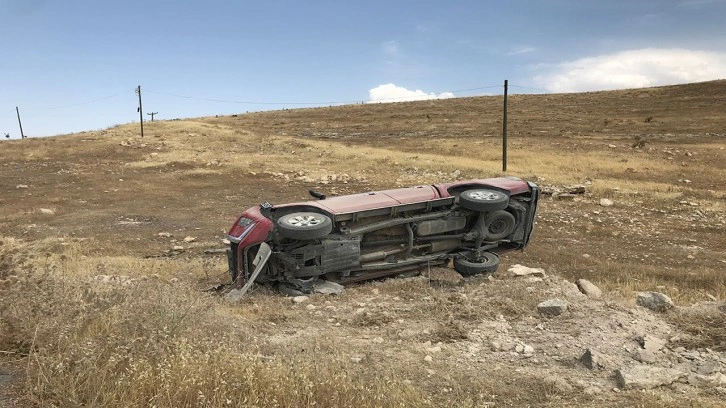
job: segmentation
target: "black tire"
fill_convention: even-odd
[[[473,189],[464,191],[459,195],[459,204],[466,209],[474,211],[495,211],[507,208],[509,201],[509,194],[504,192],[488,189]]]
[[[472,276],[482,274],[494,273],[497,269],[500,263],[499,255],[489,252],[481,252],[477,258],[472,252],[469,256],[460,256],[454,258],[453,266],[456,271],[463,276]]]
[[[299,212],[290,214],[280,217],[277,221],[278,233],[285,238],[301,240],[309,240],[318,239],[326,236],[332,232],[332,220],[325,215],[319,213],[307,212]]]
[[[485,219],[485,224],[487,227],[487,231],[485,239],[488,241],[498,241],[503,239],[510,235],[514,230],[516,226],[516,220],[514,215],[504,210],[498,210],[488,214]]]

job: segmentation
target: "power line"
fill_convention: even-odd
[[[223,103],[256,105],[329,105],[352,104],[360,103],[360,100],[340,101],[327,101],[305,102],[285,102],[263,101],[248,101],[232,100],[208,98],[184,95],[170,93],[151,90],[146,89],[145,92],[150,93],[186,99],[205,101]],[[458,90],[443,92],[435,95],[440,95],[447,92],[450,93],[457,93],[496,88],[500,88],[502,85],[493,85],[489,86],[485,86]],[[402,96],[376,100],[375,102],[381,102],[401,100],[407,100],[413,96]],[[432,94],[421,95],[424,96],[428,96]]]
[[[72,104],[52,107],[42,108],[43,109],[47,110],[62,109],[89,104],[106,100],[122,95],[120,94],[115,94],[113,95],[107,96],[105,97],[87,101]]]

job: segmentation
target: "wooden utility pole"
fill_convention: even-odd
[[[24,138],[25,138],[23,131],[21,120],[18,107],[16,105],[16,110],[19,126],[21,135],[21,139]]]
[[[136,92],[138,95],[139,101],[139,105],[137,109],[140,115],[140,123],[141,137],[143,138],[144,134],[143,125],[143,117],[142,104],[141,93],[141,89],[140,85],[136,87]]]
[[[508,84],[508,80],[504,80],[504,95],[503,118],[503,136],[502,165],[502,171],[506,173],[507,167],[507,104]]]
[[[154,119],[154,115],[158,114],[158,112],[150,112],[152,113],[148,113],[146,114],[151,116],[151,120],[153,123]]]

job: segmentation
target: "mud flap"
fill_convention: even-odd
[[[262,242],[252,263],[254,270],[245,284],[241,289],[233,289],[225,295],[225,299],[230,302],[236,302],[240,300],[252,285],[257,277],[264,268],[271,255],[272,251],[269,244]]]

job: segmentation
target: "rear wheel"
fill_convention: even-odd
[[[487,228],[486,241],[497,241],[505,238],[511,234],[515,230],[516,222],[515,217],[510,213],[504,210],[498,210],[487,215],[485,221]]]
[[[509,194],[504,192],[488,189],[475,189],[464,191],[459,195],[459,204],[466,209],[476,211],[491,211],[502,210],[508,207],[509,200]]]
[[[307,240],[318,239],[327,236],[332,230],[332,220],[325,215],[317,213],[307,212],[293,213],[280,217],[277,222],[278,231],[282,237],[287,238],[301,240]]]
[[[482,252],[478,254],[473,252],[454,258],[453,266],[456,271],[463,276],[471,276],[481,274],[494,273],[497,269],[500,262],[499,256],[491,252]]]

